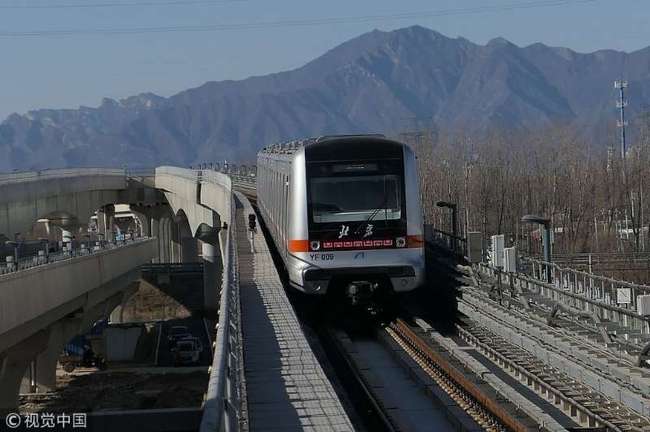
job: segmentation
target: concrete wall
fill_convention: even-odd
[[[230,178],[226,175],[222,173],[211,171],[202,171],[201,189],[199,198],[201,204],[210,208],[217,212],[220,216],[221,222],[226,222],[230,226],[231,213],[231,209],[233,205],[232,190],[232,186]]]
[[[0,352],[16,338],[23,340],[30,332],[39,330],[42,326],[44,316],[52,315],[52,320],[58,319],[57,312],[66,313],[57,309],[82,298],[82,306],[95,304],[103,300],[102,293],[95,290],[130,273],[142,264],[150,262],[155,253],[154,239],[149,239],[118,248],[99,252],[95,254],[59,262],[15,273],[0,276]],[[7,336],[9,332],[14,333],[20,327],[26,327],[25,331],[20,331],[20,335]],[[41,324],[37,326],[31,323],[39,317]]]
[[[156,169],[156,188],[163,191],[167,200],[172,208],[173,214],[176,215],[182,210],[186,215],[192,234],[195,235],[202,224],[212,227],[216,227],[220,226],[220,214],[215,213],[212,208],[202,205],[199,201],[199,184],[196,171],[173,167],[160,167]]]

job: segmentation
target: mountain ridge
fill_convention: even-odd
[[[44,109],[9,115],[0,125],[0,171],[73,166],[150,166],[162,164],[188,165],[200,161],[225,159],[251,161],[259,148],[272,142],[298,137],[325,134],[373,132],[395,133],[408,126],[409,119],[428,119],[438,127],[452,130],[477,131],[493,128],[533,129],[556,123],[576,124],[598,138],[615,118],[612,82],[625,70],[637,103],[629,108],[632,118],[650,99],[650,47],[628,53],[610,50],[581,53],[565,48],[536,43],[520,47],[502,38],[495,38],[482,46],[461,37],[452,38],[418,25],[388,32],[375,30],[345,42],[296,69],[237,80],[211,81],[168,97],[145,93],[117,100],[104,97],[99,106],[74,109]]]

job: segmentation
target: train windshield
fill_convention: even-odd
[[[396,175],[365,175],[357,176],[315,177],[311,179],[310,189],[312,204],[312,218],[315,223],[342,222],[364,221],[370,218],[374,220],[396,220],[401,218],[401,194],[402,188],[400,176]]]

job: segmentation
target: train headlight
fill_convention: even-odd
[[[311,251],[312,250],[314,250],[315,251],[320,249],[320,242],[315,240],[314,240],[310,242]]]
[[[406,239],[403,237],[397,237],[395,243],[397,248],[402,248],[406,246]]]

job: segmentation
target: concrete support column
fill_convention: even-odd
[[[17,345],[13,346],[0,355],[0,412],[8,412],[16,409],[18,405],[18,397],[23,379],[28,368],[37,354],[45,349],[47,345],[48,335],[48,331],[40,331]]]
[[[134,234],[146,237],[151,237],[151,218],[145,214],[142,213],[131,208],[133,215],[138,221],[138,225],[140,226],[140,230]]]
[[[134,212],[140,224],[141,230],[139,234],[142,236],[151,237],[152,235],[152,228],[151,226],[152,218],[150,218],[146,215],[140,213],[136,213]]]
[[[182,262],[189,263],[198,262],[198,253],[197,240],[192,237],[185,237],[181,239],[182,258]]]
[[[181,250],[182,252],[181,244],[181,240],[178,225],[173,219],[170,224],[171,230],[171,236],[170,241],[171,239],[170,247],[171,245],[171,262],[176,263],[182,263]]]
[[[114,227],[115,223],[114,207],[115,206],[111,205],[106,207],[108,207],[107,214],[106,212],[108,219],[107,223],[106,238],[107,240],[112,242],[115,241],[116,232]]]
[[[80,317],[75,319],[65,319],[57,322],[50,327],[48,343],[44,351],[37,355],[35,365],[35,374],[34,379],[39,393],[56,390],[56,370],[59,357],[63,349],[68,342],[82,330],[80,328],[82,321]]]
[[[62,241],[64,245],[65,244],[72,242],[72,239],[73,235],[70,231],[63,228],[61,228],[62,237]]]
[[[110,241],[114,241],[115,236],[113,227],[114,223],[114,205],[106,205],[100,209],[97,213],[97,219],[98,233],[103,234],[105,240]]]
[[[204,266],[203,278],[204,282],[204,308],[206,312],[217,312],[219,303],[219,291],[223,267],[219,245],[210,243],[206,241],[202,241],[202,258]]]
[[[155,246],[156,250],[156,256],[153,261],[153,262],[157,263],[161,262],[160,229],[160,219],[158,218],[152,217],[150,223],[150,235],[156,237],[157,239]]]
[[[165,225],[165,238],[166,262],[173,262],[173,248],[172,244],[173,238],[173,220],[169,218],[166,218]]]
[[[165,263],[170,262],[170,225],[171,221],[168,217],[163,217],[160,222],[160,234],[159,238],[160,250],[160,262]]]

